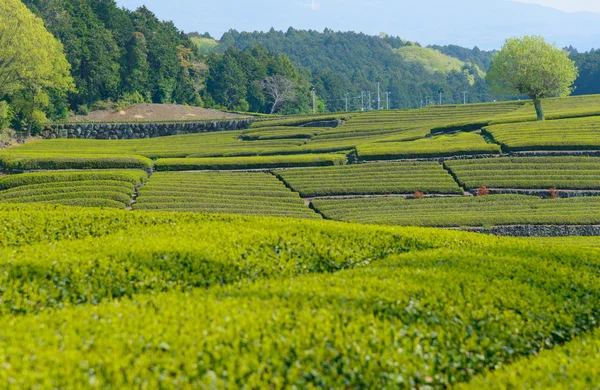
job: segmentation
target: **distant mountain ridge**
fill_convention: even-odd
[[[600,14],[583,12],[569,13],[538,5],[502,0],[432,0],[425,2],[398,0],[317,0],[318,7],[313,8],[309,0],[286,2],[279,0],[257,0],[238,4],[234,7],[222,7],[221,3],[215,0],[190,3],[183,7],[173,7],[173,3],[157,0],[118,0],[120,5],[132,8],[145,4],[150,7],[162,18],[172,20],[181,28],[187,31],[208,31],[217,38],[230,28],[240,31],[267,31],[272,27],[278,30],[286,30],[289,25],[299,29],[314,29],[320,31],[327,28],[337,31],[355,31],[373,35],[383,32],[426,45],[436,44],[445,45],[452,44],[489,50],[499,48],[507,37],[528,34],[544,35],[548,40],[562,47],[572,45],[581,51],[600,46]]]

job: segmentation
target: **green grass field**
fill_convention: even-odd
[[[259,118],[249,129],[133,140],[52,139],[31,142],[0,152],[0,388],[133,388],[447,389],[594,388],[600,382],[598,330],[600,315],[600,237],[508,238],[459,231],[463,229],[541,225],[552,236],[562,228],[594,230],[600,223],[600,196],[552,199],[520,195],[486,195],[482,188],[528,190],[600,190],[600,157],[496,155],[508,151],[596,150],[600,96],[545,100],[549,120],[537,123],[530,101],[434,107],[412,110]],[[478,189],[478,197],[464,194]]]

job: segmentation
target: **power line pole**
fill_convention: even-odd
[[[350,94],[346,93],[345,96],[345,112],[348,112],[348,95]]]
[[[377,110],[380,110],[381,108],[381,104],[380,87],[380,82],[378,82],[377,85]]]
[[[368,109],[366,110],[371,111],[372,107],[371,91],[368,91]]]
[[[386,110],[390,111],[389,110],[389,99],[390,93],[389,91],[385,93],[386,97]]]
[[[463,103],[464,105],[468,104],[466,102],[466,96],[468,92],[466,91],[464,91],[462,92],[463,96]]]
[[[361,91],[361,111],[364,111],[364,91]]]
[[[313,114],[317,113],[316,112],[316,99],[315,90],[314,86],[312,87],[311,88],[313,104]]]
[[[441,107],[442,103],[442,99],[444,91],[443,87],[438,90],[439,94],[439,104]]]

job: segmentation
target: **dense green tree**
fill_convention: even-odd
[[[220,41],[219,50],[224,51],[232,47],[245,51],[260,45],[276,55],[284,54],[289,58],[296,69],[306,69],[311,75],[309,82],[315,85],[318,94],[324,101],[329,111],[345,110],[345,97],[348,92],[352,103],[349,107],[360,108],[359,99],[361,92],[376,94],[376,83],[381,82],[382,92],[390,92],[390,108],[418,108],[425,96],[434,94],[440,87],[448,91],[446,103],[459,103],[463,101],[461,92],[466,89],[469,94],[471,102],[488,101],[498,98],[491,95],[483,79],[482,70],[486,69],[491,59],[491,53],[482,51],[477,48],[465,49],[457,46],[439,47],[439,50],[470,64],[464,71],[470,78],[469,84],[465,87],[456,80],[458,76],[428,71],[421,65],[404,61],[394,50],[414,43],[384,34],[378,37],[350,32],[335,32],[327,29],[323,32],[298,30],[291,28],[284,32],[272,30],[265,32],[242,33],[232,30],[225,34]]]
[[[526,36],[522,38],[511,38],[507,40],[501,51],[494,56],[487,77],[494,91],[507,94],[527,94],[534,102],[538,120],[544,120],[544,113],[541,100],[547,97],[568,96],[572,91],[572,86],[578,75],[577,69],[573,61],[569,58],[568,53],[545,41],[543,37],[535,36]]]
[[[51,104],[51,94],[63,94],[69,91],[74,91],[74,84],[69,72],[69,65],[63,53],[63,46],[45,28],[42,20],[33,15],[19,0],[3,0],[0,4],[0,100],[6,99],[18,114],[27,122],[27,132],[31,132],[32,123],[45,121],[46,117],[45,111]],[[9,110],[4,103],[4,111]],[[5,121],[8,116],[3,115]]]
[[[127,95],[135,94],[146,97],[157,103],[171,103],[200,104],[199,92],[203,84],[201,67],[195,55],[191,41],[170,22],[162,22],[144,6],[135,11],[119,8],[114,0],[24,0],[25,4],[44,19],[49,30],[63,43],[67,57],[72,67],[72,74],[79,89],[68,96],[72,109],[83,104],[87,105],[109,99],[114,101]]]
[[[579,70],[579,76],[575,83],[575,87],[574,94],[578,95],[593,94],[600,94],[600,50],[593,50],[583,53],[579,53],[571,47],[570,49],[571,57],[575,62]]]
[[[123,91],[131,93],[141,91],[147,91],[148,87],[150,68],[148,61],[148,51],[145,36],[139,32],[135,32],[127,43],[126,46],[126,50],[123,73],[123,83],[122,81]]]
[[[233,110],[269,113],[276,111],[280,113],[290,113],[307,112],[309,108],[308,99],[310,83],[310,74],[300,72],[285,55],[277,56],[259,46],[244,50],[230,48],[221,54],[213,53],[208,58],[209,69],[205,92],[205,100],[209,106],[221,106]],[[281,89],[283,79],[289,81],[291,85],[286,82],[285,97],[276,96]]]

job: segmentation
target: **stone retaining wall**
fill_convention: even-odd
[[[489,188],[488,190],[490,195],[522,195],[535,196],[543,198],[550,198],[550,190],[534,189],[499,189]],[[585,197],[600,196],[600,191],[596,190],[557,190],[558,196],[560,198],[568,198]],[[477,195],[478,190],[473,190],[469,191],[472,195]]]
[[[155,123],[123,123],[119,124],[115,123],[79,124],[75,123],[71,124],[54,124],[45,127],[41,134],[42,137],[47,139],[62,138],[103,139],[130,139],[151,138],[165,136],[197,133],[247,129],[253,123],[252,119],[211,121],[191,122]]]
[[[494,235],[498,236],[517,237],[552,237],[575,236],[600,236],[600,226],[596,225],[558,225],[554,226],[548,225],[516,225],[512,226],[499,226],[488,228],[461,228],[460,230]]]

